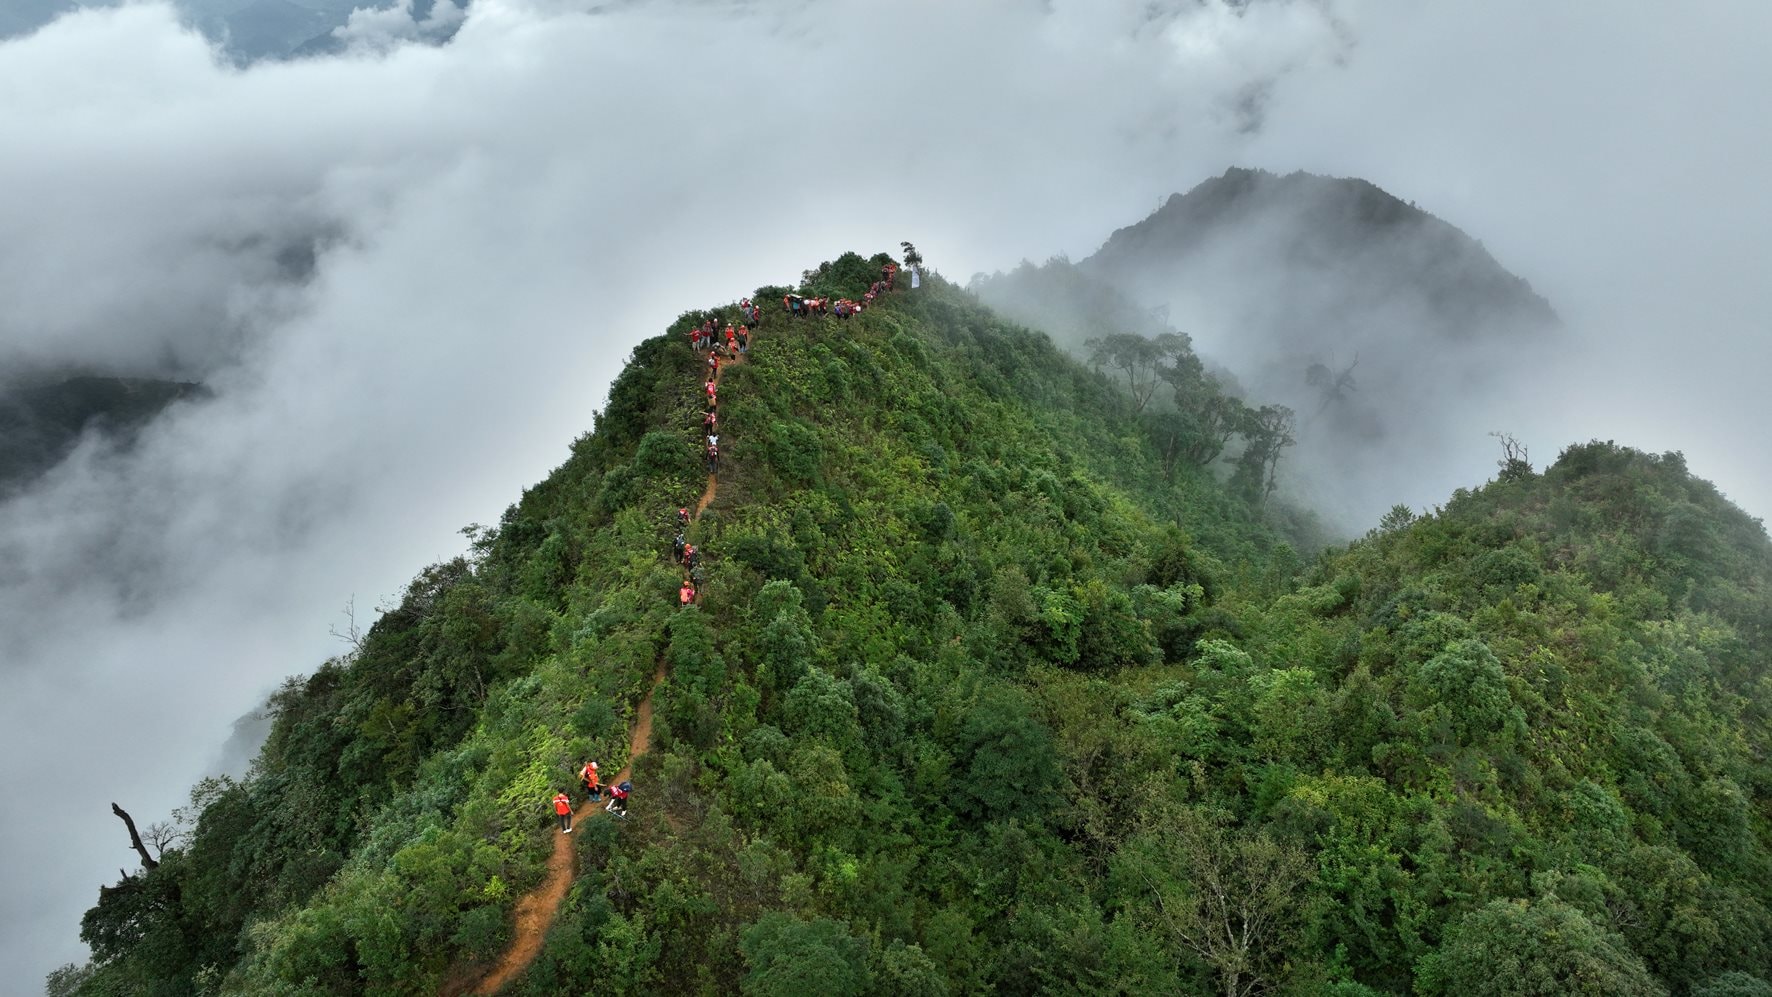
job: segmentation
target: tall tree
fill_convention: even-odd
[[[1188,811],[1129,841],[1116,858],[1115,876],[1135,892],[1137,909],[1178,949],[1192,953],[1216,975],[1221,993],[1229,997],[1247,997],[1278,984],[1285,972],[1286,952],[1296,945],[1302,892],[1314,869],[1303,851],[1278,841],[1263,831],[1225,829],[1214,817]]]

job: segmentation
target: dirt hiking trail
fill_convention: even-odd
[[[574,877],[576,857],[570,834],[556,833],[544,881],[517,903],[515,910],[515,920],[512,944],[489,975],[472,991],[478,995],[494,994],[529,965],[538,953]],[[639,704],[631,734],[629,763],[607,784],[613,785],[631,779],[633,761],[646,751],[651,735],[653,693],[664,677],[665,665],[661,657],[647,693]],[[587,801],[575,810],[574,823],[594,816],[602,801]]]
[[[512,943],[495,966],[471,991],[477,995],[493,995],[528,967],[539,951],[576,874],[576,854],[570,834],[556,833],[544,880],[515,906]],[[632,762],[647,751],[652,730],[653,694],[665,676],[665,662],[661,656],[649,688],[638,707],[630,737],[629,763],[604,785],[612,785],[631,779]],[[717,495],[717,475],[709,473],[705,489],[694,510],[694,518],[698,519]],[[600,802],[590,800],[574,811],[574,823],[595,816]],[[744,362],[744,354],[738,354],[721,364],[713,377],[717,386],[726,367]],[[457,987],[444,987],[444,994],[462,993]]]

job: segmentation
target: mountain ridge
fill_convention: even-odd
[[[673,515],[697,493],[706,360],[687,343],[701,309],[637,346],[590,433],[459,559],[425,569],[354,654],[289,683],[272,700],[273,731],[248,778],[199,786],[195,822],[154,868],[107,887],[82,926],[96,959],[54,981],[70,992],[432,992],[454,965],[491,965],[509,937],[509,914],[559,835],[542,806],[583,757],[616,757],[661,657],[651,749],[635,763],[632,822],[589,822],[572,835],[580,871],[536,960],[505,992],[541,994],[593,984],[613,992],[888,993],[1067,990],[1135,992],[1688,993],[1770,975],[1772,690],[1759,667],[1772,639],[1772,540],[1673,455],[1578,443],[1542,472],[1519,458],[1424,516],[1398,507],[1363,539],[1317,552],[1288,544],[1261,487],[1238,490],[1207,462],[1165,462],[1163,432],[1196,432],[1199,408],[1177,407],[1174,427],[1143,420],[1135,394],[931,274],[847,319],[787,317],[782,295],[860,297],[891,257],[847,255],[752,297],[768,306],[746,363],[728,369],[720,391],[721,497],[688,532],[708,559],[698,606],[678,608]],[[1208,934],[1226,915],[1259,927],[1242,937]],[[1210,380],[1182,378],[1183,395],[1218,397]],[[1178,368],[1197,369],[1185,344],[1171,344]]]

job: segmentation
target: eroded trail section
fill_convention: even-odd
[[[514,936],[510,947],[493,970],[473,991],[476,995],[492,995],[525,969],[537,955],[574,877],[576,855],[571,836],[563,833],[554,835],[554,845],[543,882],[517,903],[515,910]],[[630,738],[629,763],[609,782],[613,784],[631,779],[633,763],[647,749],[652,731],[653,695],[665,674],[665,664],[661,657],[647,693],[638,707]],[[580,805],[574,813],[574,823],[594,816],[600,804],[593,801]]]

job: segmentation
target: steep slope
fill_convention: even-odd
[[[721,486],[689,537],[708,557],[699,605],[679,609],[669,543],[673,513],[700,492],[701,359],[684,342],[697,312],[638,348],[590,434],[459,561],[426,570],[353,661],[332,663],[277,696],[275,730],[249,780],[200,786],[201,819],[156,869],[106,889],[84,924],[95,953],[85,992],[429,992],[492,968],[510,941],[512,906],[539,883],[557,834],[542,807],[580,758],[624,759],[628,716],[664,660],[630,822],[588,821],[571,835],[578,870],[537,957],[504,993],[1333,992],[1690,993],[1728,973],[1771,975],[1772,685],[1765,677],[1772,543],[1678,461],[1599,443],[1572,448],[1542,476],[1520,463],[1428,518],[1397,510],[1370,537],[1304,565],[1251,508],[1194,462],[1173,463],[1117,386],[933,278],[846,321],[767,313],[747,363],[726,371],[720,390]],[[805,293],[857,296],[884,260],[847,256],[807,274]]]

